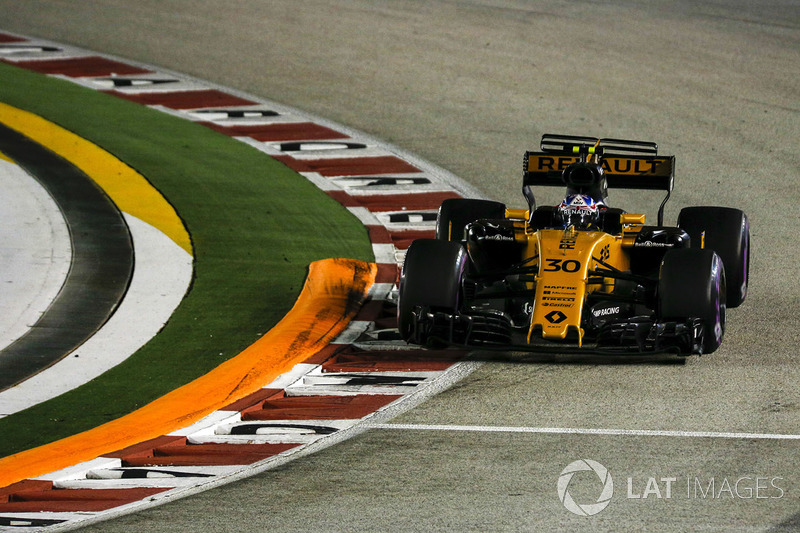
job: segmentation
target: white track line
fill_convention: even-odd
[[[781,434],[759,433],[729,432],[686,431],[647,430],[576,428],[518,427],[510,426],[489,426],[445,425],[407,424],[380,423],[380,424],[367,424],[368,429],[412,430],[421,431],[483,432],[490,433],[520,433],[553,434],[602,435],[619,436],[646,436],[669,437],[708,438],[749,439],[800,440],[800,434]]]

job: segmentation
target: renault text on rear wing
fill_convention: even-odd
[[[601,158],[600,164],[604,171],[609,188],[638,189],[671,191],[673,187],[675,156],[624,156],[614,155]],[[562,173],[567,166],[580,161],[580,155],[561,155],[548,152],[526,152],[524,162],[524,185],[563,186]]]

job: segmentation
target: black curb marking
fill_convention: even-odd
[[[308,424],[289,424],[261,423],[256,422],[254,423],[248,423],[237,425],[231,428],[230,435],[257,435],[258,429],[273,429],[277,430],[284,429],[295,429],[308,430],[319,435],[326,435],[334,433],[340,429],[334,427]]]
[[[134,87],[145,87],[153,85],[158,85],[175,83],[179,83],[180,80],[174,79],[159,79],[137,78],[102,77],[104,78],[96,78],[96,80],[111,83],[115,88]]]
[[[209,114],[211,115],[222,114],[232,119],[239,118],[271,117],[280,116],[278,112],[270,110],[246,109],[239,110],[227,109],[204,109],[200,110],[194,110],[190,112],[193,114]]]
[[[362,143],[350,142],[345,141],[341,142],[333,140],[331,141],[312,141],[292,142],[280,143],[279,149],[283,152],[297,152],[308,151],[324,153],[325,150],[339,149],[356,150],[366,149],[367,145]]]
[[[124,296],[132,276],[134,259],[132,238],[120,211],[93,180],[69,162],[14,130],[0,124],[0,149],[40,182],[55,200],[66,220],[72,243],[72,263],[64,285],[48,309],[26,333],[0,352],[0,392],[28,378],[60,360],[91,337],[111,316]]]

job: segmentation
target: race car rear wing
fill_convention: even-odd
[[[530,204],[534,201],[530,186],[566,186],[562,172],[572,163],[594,160],[602,166],[608,188],[652,190],[662,190],[667,192],[658,213],[659,225],[663,225],[663,210],[673,188],[675,156],[658,156],[656,143],[629,140],[544,134],[539,152],[529,151],[525,153],[523,167],[523,191]]]
[[[656,190],[672,191],[674,181],[674,156],[608,156],[600,158],[600,163],[604,170],[608,188]],[[577,155],[546,152],[526,152],[524,160],[524,185],[565,186],[561,173],[568,165],[581,161],[581,157]]]
[[[540,146],[541,150],[545,152],[565,152],[572,153],[575,149],[582,148],[594,148],[606,153],[613,153],[618,155],[633,154],[657,155],[657,144],[653,142],[616,139],[606,138],[600,139],[593,137],[561,135],[543,134]]]
[[[672,191],[674,179],[674,156],[657,156],[657,144],[650,142],[545,134],[542,138],[540,152],[526,151],[524,161],[524,185],[565,186],[561,173],[568,165],[596,155],[604,170],[609,188],[657,190]]]

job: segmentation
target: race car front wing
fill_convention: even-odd
[[[515,328],[507,316],[498,312],[476,312],[468,314],[458,313],[454,314],[417,307],[413,313],[409,342],[431,346],[442,345],[489,350],[564,353],[590,353],[626,355],[669,353],[688,355],[701,353],[703,342],[702,319],[690,319],[684,322],[658,321],[649,316],[632,317],[622,321],[607,322],[596,331],[591,342],[577,343],[532,339],[530,344],[520,328]]]

